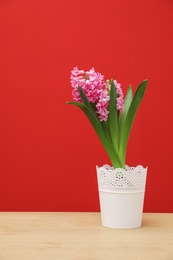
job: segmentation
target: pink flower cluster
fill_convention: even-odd
[[[94,68],[92,68],[88,71],[80,70],[76,66],[71,72],[71,74],[70,81],[73,88],[73,99],[78,102],[82,102],[79,92],[78,87],[81,87],[87,98],[90,103],[94,103],[95,104],[97,109],[96,113],[100,116],[97,117],[102,121],[106,121],[108,117],[109,112],[108,109],[109,99],[110,101],[109,90],[110,86],[107,85],[104,80],[104,76],[102,74],[95,72]],[[117,92],[119,96],[117,99],[117,109],[121,111],[122,113],[123,109],[123,103],[124,105],[123,95],[120,84],[115,81],[114,81],[116,88]]]
[[[114,83],[116,88],[116,93],[119,95],[117,99],[117,110],[120,110],[121,114],[123,112],[124,108],[124,96],[121,88],[121,84],[119,83],[115,80],[114,79]]]

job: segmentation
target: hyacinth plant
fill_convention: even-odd
[[[147,84],[147,80],[144,80],[138,87],[133,96],[131,85],[129,86],[124,100],[124,98],[120,83],[115,80],[109,80],[105,81],[104,77],[101,73],[95,72],[94,68],[92,68],[88,71],[80,70],[76,66],[71,72],[70,82],[73,89],[72,93],[74,102],[68,102],[68,104],[73,104],[80,108],[85,114],[93,126],[109,157],[113,167],[116,168],[125,168],[126,153],[128,140],[130,134],[137,110],[143,98]]]

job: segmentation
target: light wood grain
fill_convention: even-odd
[[[152,260],[173,260],[173,214],[143,214],[143,226],[137,229],[125,230],[110,229],[102,226],[100,220],[100,213],[0,213],[0,260],[76,260]]]

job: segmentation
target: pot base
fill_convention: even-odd
[[[137,228],[141,226],[142,220],[142,215],[144,196],[144,192],[132,193],[114,193],[99,191],[101,214],[102,225],[106,227],[113,228],[126,229]]]

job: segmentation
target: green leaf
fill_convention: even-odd
[[[132,89],[131,84],[128,88],[124,102],[124,110],[120,117],[119,124],[119,130],[121,136],[121,133],[125,119],[131,103],[132,99]]]
[[[110,93],[109,110],[109,115],[108,119],[109,125],[110,135],[115,149],[118,153],[119,145],[119,132],[118,117],[118,113],[116,103],[117,95],[115,85],[113,81],[111,83]]]
[[[146,89],[147,83],[149,81],[145,80],[138,86],[138,87],[136,91],[132,100],[126,116],[125,119],[121,133],[120,148],[119,152],[121,160],[122,158],[125,163],[125,159],[127,144],[128,140],[132,127],[135,117],[137,111],[142,100]]]
[[[72,104],[75,105],[81,109],[85,114],[93,126],[104,147],[112,163],[114,168],[118,168],[118,167],[122,168],[122,165],[119,159],[118,155],[115,150],[112,143],[111,142],[109,138],[102,127],[98,119],[90,108],[84,104],[76,102],[68,102],[68,104]]]
[[[81,97],[84,104],[91,110],[93,110],[88,100],[88,99],[80,86],[78,88],[80,94],[80,98]]]
[[[110,132],[108,126],[107,121],[104,121],[100,122],[100,123],[103,128],[105,132],[111,141]]]

